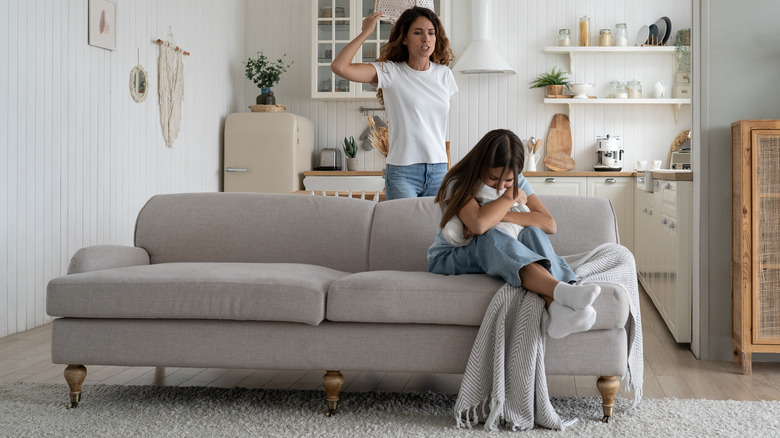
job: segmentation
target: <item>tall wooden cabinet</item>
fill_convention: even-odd
[[[780,120],[742,120],[732,123],[732,335],[735,363],[741,363],[743,374],[752,373],[752,353],[780,353]]]

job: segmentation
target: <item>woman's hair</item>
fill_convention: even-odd
[[[454,56],[450,47],[450,43],[443,26],[440,20],[433,10],[416,6],[404,11],[392,28],[390,34],[388,42],[381,48],[380,55],[377,61],[382,62],[390,61],[395,62],[406,62],[409,58],[409,54],[407,46],[403,42],[405,37],[414,21],[421,16],[427,18],[434,25],[436,41],[434,49],[429,59],[435,63],[447,66],[454,60]],[[384,105],[381,89],[378,89],[376,95]]]
[[[435,202],[440,204],[443,214],[440,227],[444,227],[449,220],[457,214],[476,193],[489,169],[499,167],[503,168],[502,175],[509,171],[513,172],[515,180],[512,189],[516,197],[518,190],[518,178],[522,171],[524,164],[524,157],[522,141],[511,131],[504,129],[496,129],[485,134],[482,138],[467,155],[451,168],[445,176],[436,197]],[[448,190],[451,185],[451,191],[447,200]]]

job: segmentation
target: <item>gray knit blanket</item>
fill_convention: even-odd
[[[512,430],[522,430],[533,428],[535,424],[546,428],[559,430],[577,419],[564,423],[550,403],[544,363],[546,329],[549,317],[544,307],[544,300],[537,294],[505,284],[495,295],[487,309],[470,355],[454,411],[458,427],[471,427],[484,420],[484,429],[497,431],[499,424],[504,424]],[[627,248],[616,244],[604,244],[589,252],[565,257],[578,278],[578,283],[604,282],[618,284],[628,293],[630,313],[626,328],[628,336],[628,368],[624,377],[635,395],[632,409],[641,400],[643,376],[643,357],[641,323],[635,262],[632,254]]]

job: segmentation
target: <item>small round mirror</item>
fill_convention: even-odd
[[[148,87],[148,75],[141,65],[137,65],[132,70],[130,76],[130,90],[132,98],[137,102],[141,102],[144,101],[147,95]]]

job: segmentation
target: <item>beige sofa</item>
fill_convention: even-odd
[[[47,288],[47,313],[53,317],[52,362],[67,365],[65,375],[70,386],[72,407],[78,405],[87,365],[199,367],[308,370],[323,369],[329,412],[335,410],[343,380],[340,370],[430,373],[463,373],[486,306],[503,282],[485,275],[443,276],[427,272],[426,250],[437,232],[440,213],[432,198],[408,199],[377,203],[345,198],[243,193],[198,193],[154,196],[138,213],[134,246],[96,246],[80,249],[71,259],[68,275],[53,279]],[[606,282],[595,305],[599,316],[592,330],[559,339],[548,338],[545,359],[547,375],[602,375],[597,385],[604,399],[605,420],[611,415],[614,398],[627,367],[627,326],[629,308],[626,290]],[[541,196],[558,223],[558,233],[550,237],[559,255],[580,253],[618,239],[614,212],[608,200],[582,197]]]

